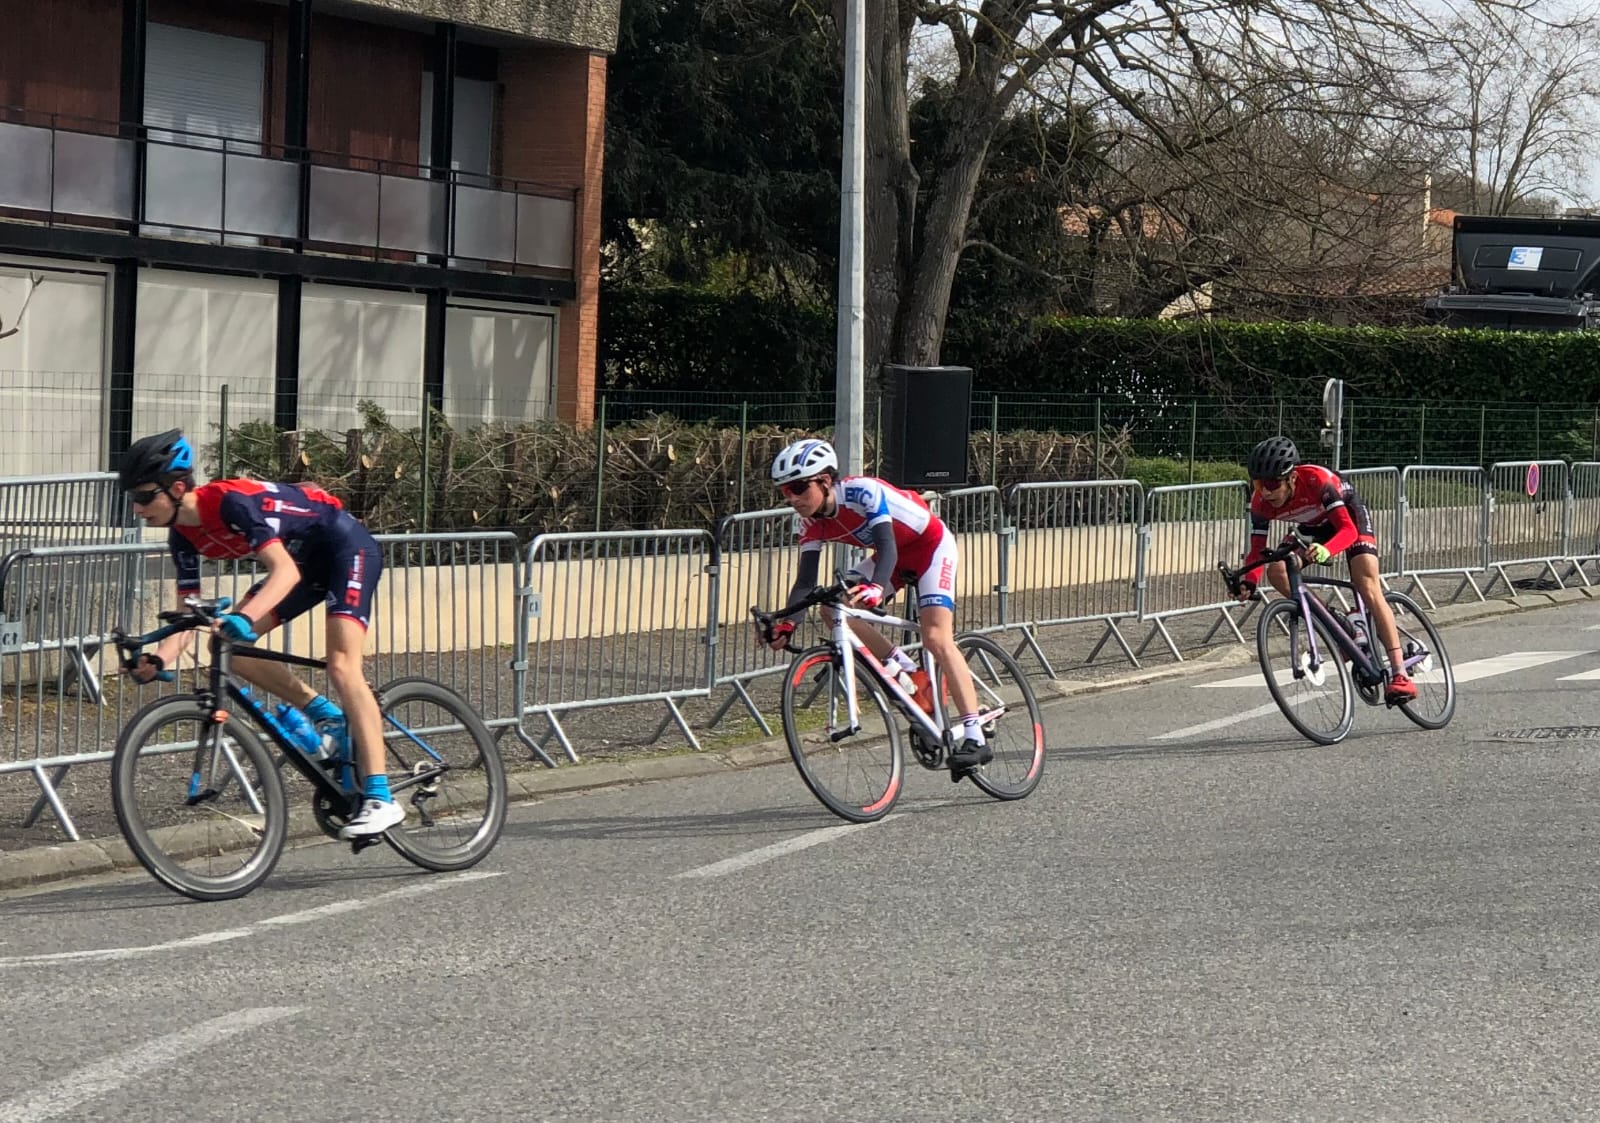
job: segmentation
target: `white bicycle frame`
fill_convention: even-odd
[[[921,664],[929,677],[931,694],[935,702],[932,715],[923,710],[898,682],[898,675],[890,673],[849,625],[849,619],[858,618],[875,627],[896,627],[921,635],[920,625],[914,621],[891,615],[872,612],[840,604],[827,605],[824,611],[834,613],[831,631],[833,643],[838,650],[859,653],[876,672],[880,682],[902,706],[906,713],[932,743],[943,745],[948,732],[942,700],[942,673],[937,661],[924,645],[921,649]],[[848,712],[848,729],[832,735],[836,739],[860,732],[859,709],[856,686],[856,664],[854,658],[843,659],[843,680]],[[980,723],[987,724],[1006,714],[1007,706],[996,697],[994,708],[979,713]]]

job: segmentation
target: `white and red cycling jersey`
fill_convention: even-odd
[[[892,529],[896,551],[891,574],[875,572],[871,579],[886,590],[915,584],[921,606],[938,605],[952,609],[957,559],[955,541],[920,496],[873,477],[842,477],[835,486],[836,509],[833,515],[802,519],[799,544],[802,553],[819,552],[825,542],[847,543],[868,550],[875,549],[874,529],[888,524]]]

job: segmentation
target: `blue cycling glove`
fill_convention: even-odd
[[[219,629],[223,636],[232,642],[239,643],[253,642],[258,638],[251,620],[241,613],[230,613],[220,617],[218,621]]]

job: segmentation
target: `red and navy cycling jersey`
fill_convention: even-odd
[[[281,542],[304,570],[308,562],[333,558],[346,544],[349,528],[361,525],[345,512],[339,499],[314,486],[237,479],[215,481],[199,486],[193,492],[201,522],[198,526],[172,525],[168,545],[176,567],[179,592],[185,594],[200,590],[200,558],[237,559],[253,556],[272,542]]]
[[[833,516],[803,519],[801,524],[800,551],[820,550],[824,542],[847,542],[869,550],[874,547],[872,527],[892,521],[897,553],[896,572],[920,576],[931,566],[934,552],[944,537],[944,526],[919,495],[897,488],[883,480],[872,477],[844,477],[836,484],[837,510]]]
[[[1297,524],[1302,533],[1319,542],[1334,556],[1356,546],[1369,547],[1375,542],[1370,516],[1354,489],[1342,482],[1337,473],[1317,465],[1301,464],[1294,469],[1293,489],[1282,507],[1269,506],[1259,486],[1254,490],[1250,503],[1250,549],[1245,559],[1246,567],[1258,561],[1268,547],[1270,523],[1275,520]]]

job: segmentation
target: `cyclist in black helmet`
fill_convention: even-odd
[[[313,690],[281,663],[240,658],[233,672],[302,710],[344,753],[350,744],[362,783],[362,806],[340,832],[347,839],[378,835],[404,821],[405,812],[389,790],[380,709],[363,672],[363,648],[377,582],[382,570],[382,551],[365,527],[345,510],[337,498],[313,486],[238,479],[194,484],[194,449],[179,429],[134,441],[119,462],[118,481],[147,525],[168,528],[179,601],[200,591],[200,558],[256,558],[267,573],[215,627],[235,643],[246,644],[316,606],[325,605],[328,675],[343,708]],[[145,683],[178,658],[191,635],[179,633],[140,657],[132,675]]]
[[[1415,685],[1404,672],[1398,631],[1382,587],[1377,547],[1371,517],[1354,488],[1344,484],[1336,473],[1319,466],[1300,463],[1297,447],[1287,436],[1278,435],[1259,442],[1252,451],[1246,465],[1252,484],[1250,550],[1245,559],[1246,564],[1258,561],[1267,548],[1270,521],[1298,522],[1301,534],[1317,540],[1300,554],[1304,564],[1325,564],[1341,552],[1345,556],[1352,584],[1365,602],[1392,669],[1385,691],[1385,701],[1391,705],[1414,701],[1418,694]],[[1282,562],[1267,567],[1268,581],[1285,597],[1290,591]],[[1246,574],[1241,586],[1241,600],[1255,592],[1259,566]]]

